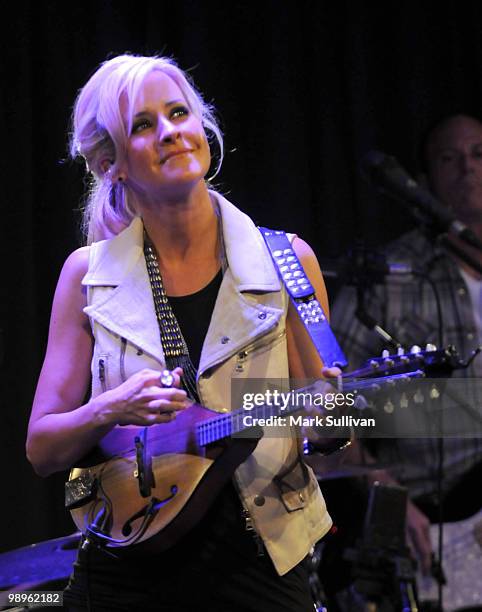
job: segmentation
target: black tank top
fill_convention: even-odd
[[[67,588],[65,600],[78,609],[84,609],[87,590],[96,609],[138,610],[140,598],[147,603],[141,609],[178,610],[190,610],[207,603],[213,612],[223,611],[242,612],[249,610],[304,612],[313,609],[305,568],[300,564],[282,577],[278,575],[267,553],[260,557],[252,535],[246,529],[238,493],[230,479],[202,519],[177,543],[167,551],[159,554],[115,559],[94,547],[87,554],[80,552]],[[208,285],[194,294],[169,298],[171,305],[189,349],[193,366],[198,367],[202,345],[209,325],[222,278],[221,269]],[[90,576],[97,576],[96,580],[91,580]],[[186,580],[190,588],[185,588]]]
[[[198,369],[202,347],[210,322],[215,303],[222,279],[222,270],[221,268],[214,278],[203,288],[195,293],[183,296],[168,296],[168,298],[179,325],[188,348],[191,361],[195,368]]]

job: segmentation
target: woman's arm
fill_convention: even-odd
[[[290,302],[287,324],[288,351],[291,375],[295,378],[317,378],[321,375],[332,378],[341,372],[336,368],[330,368],[322,369],[322,363],[293,307]],[[408,499],[407,506],[407,529],[410,542],[421,562],[422,571],[427,575],[430,569],[432,551],[429,530],[430,524],[426,516]],[[321,271],[315,255],[309,245],[297,237],[293,243],[293,247],[300,260],[311,283],[315,289],[316,295],[326,315],[330,315],[327,294]],[[396,479],[386,470],[373,471],[371,478],[385,484],[392,484],[400,486]],[[356,443],[349,451],[348,461],[361,465],[360,448],[360,443]],[[365,449],[365,459],[370,463],[375,462]]]
[[[310,338],[295,309],[290,301],[287,319],[287,336],[290,376],[295,379],[318,378],[322,375],[328,377],[337,377],[340,373],[339,368],[325,368]],[[293,248],[299,259],[315,291],[316,296],[326,316],[329,317],[329,307],[326,289],[319,264],[313,251],[309,245],[297,236],[293,242]]]
[[[185,407],[186,393],[177,388],[165,389],[158,386],[160,372],[147,369],[137,373],[117,388],[106,392],[82,405],[90,385],[90,365],[93,348],[93,339],[89,321],[83,310],[86,305],[86,292],[81,282],[88,269],[88,247],[76,251],[66,260],[59,279],[53,302],[47,350],[36,391],[27,435],[27,456],[38,474],[45,476],[57,471],[69,468],[82,457],[116,424],[129,424],[148,425],[172,420],[171,412]],[[177,386],[180,380],[176,377]]]
[[[336,367],[325,367],[294,307],[290,301],[287,319],[287,336],[290,377],[298,380],[297,386],[304,386],[306,379],[335,378],[341,374],[341,370]],[[316,296],[326,316],[329,317],[329,307],[326,289],[318,262],[314,253],[309,245],[298,237],[293,242],[293,247],[315,291]],[[321,452],[329,452],[333,451],[333,442],[325,436],[321,437],[316,427],[302,427],[303,435]],[[319,408],[305,406],[305,410],[313,417],[320,412]],[[333,387],[327,382],[327,391],[334,392]],[[338,440],[334,448],[338,448]]]

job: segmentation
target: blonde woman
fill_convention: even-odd
[[[218,193],[208,188],[206,177],[212,163],[211,146],[217,145],[219,165],[222,159],[222,136],[210,107],[175,63],[167,58],[123,55],[103,63],[82,89],[76,101],[71,138],[73,155],[84,157],[92,182],[84,221],[89,245],[74,252],[63,266],[54,300],[47,352],[35,396],[27,443],[28,457],[41,476],[76,465],[114,428],[124,425],[152,426],[171,422],[195,400],[220,412],[231,409],[230,386],[231,378],[278,378],[320,376],[323,365],[300,329],[259,232],[250,219]],[[316,481],[302,462],[296,439],[263,437],[194,528],[167,552],[130,556],[96,546],[81,549],[64,599],[72,610],[191,610],[197,605],[209,610],[310,612],[313,607],[302,559],[332,525]],[[327,308],[326,293],[317,261],[307,244],[295,237],[293,247],[303,263],[321,303]],[[172,372],[172,384],[163,384],[159,377],[165,368]],[[167,330],[163,323],[168,319],[174,324]],[[255,533],[246,530],[246,517]]]

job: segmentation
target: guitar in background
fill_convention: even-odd
[[[443,588],[443,606],[444,612],[453,612],[463,609],[478,606],[482,607],[482,508],[478,513],[464,520],[443,523],[443,552],[442,556],[443,570],[446,582]],[[423,576],[420,572],[417,576],[418,594],[420,602],[437,601],[438,597],[438,583],[432,576]],[[438,550],[439,525],[435,524],[430,527],[430,534],[433,550]]]

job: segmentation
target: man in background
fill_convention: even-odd
[[[365,292],[365,311],[408,349],[413,345],[439,344],[455,346],[462,357],[467,358],[482,342],[482,276],[466,263],[439,245],[428,227],[419,227],[385,248],[385,254],[388,262],[407,263],[423,272],[423,276],[404,278],[388,277],[383,285],[375,285]],[[430,523],[437,522],[441,515],[444,521],[458,520],[474,514],[482,507],[481,467],[482,463],[482,439],[447,438],[443,442],[443,456],[437,439],[379,439],[367,451],[364,444],[358,444],[358,450],[367,460],[400,466],[393,473],[388,470],[374,472],[368,480],[384,483],[399,483],[408,488],[407,526],[410,542],[425,573],[430,572],[432,549],[429,534]],[[482,240],[482,123],[473,117],[454,114],[438,122],[428,133],[421,147],[427,185],[431,192]],[[354,288],[346,287],[341,290],[332,310],[332,325],[349,361],[349,370],[358,367],[369,358],[379,355],[386,346],[376,333],[363,325],[355,315],[357,300]],[[482,377],[482,357],[474,361],[467,370],[457,370],[453,376]],[[482,265],[482,252],[457,243],[473,258]],[[443,477],[439,484],[439,471]],[[438,469],[442,459],[443,469]]]

